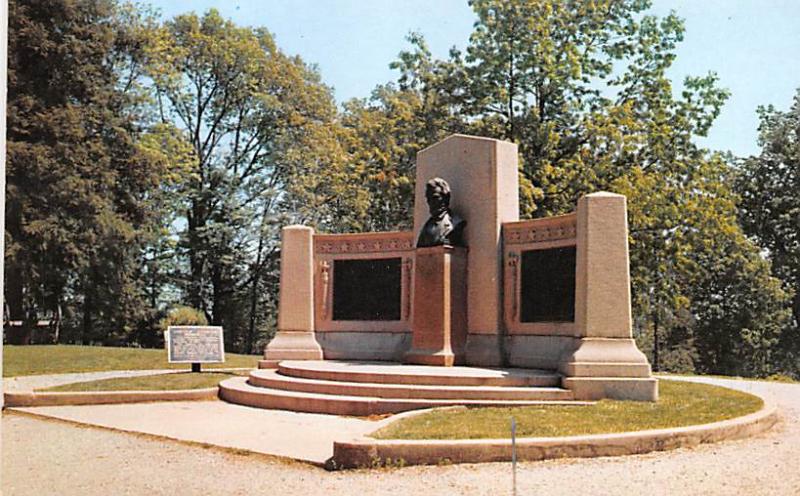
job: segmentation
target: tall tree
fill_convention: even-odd
[[[793,295],[791,302],[792,319],[783,335],[779,348],[787,370],[793,371],[796,376],[800,376],[800,197],[798,193],[800,189],[800,91],[799,89],[788,111],[780,111],[771,106],[759,108],[760,120],[759,134],[760,154],[741,160],[736,184],[740,197],[740,217],[746,232],[764,248],[775,273],[782,281],[785,289]]]
[[[404,229],[409,228],[412,220],[416,154],[423,148],[451,134],[465,131],[467,127],[460,113],[460,102],[456,94],[463,90],[463,72],[458,64],[434,59],[423,37],[416,32],[407,36],[413,50],[401,52],[397,61],[389,65],[401,72],[398,82],[377,86],[369,98],[352,100],[345,103],[342,123],[349,132],[345,137],[351,160],[361,175],[367,204],[366,211],[360,220],[360,228],[374,231]]]
[[[735,198],[731,192],[730,171],[724,157],[699,148],[693,139],[706,134],[728,96],[727,91],[718,87],[716,75],[687,77],[678,92],[667,75],[684,32],[683,21],[673,13],[661,18],[647,15],[649,0],[562,1],[558,0],[471,0],[478,19],[464,54],[452,49],[448,60],[433,60],[420,37],[412,37],[412,50],[401,53],[395,65],[401,72],[397,85],[421,101],[436,101],[436,111],[423,109],[415,121],[435,123],[427,139],[451,127],[515,142],[520,146],[522,213],[531,216],[553,215],[570,211],[580,195],[602,189],[625,193],[629,198],[633,282],[637,332],[650,338],[656,368],[660,355],[675,364],[675,354],[683,354],[682,364],[694,367],[704,360],[716,372],[730,371],[739,359],[757,348],[737,344],[746,333],[757,346],[770,347],[781,327],[783,294],[769,274],[769,265],[759,261],[758,248],[743,237],[737,224]],[[723,308],[731,314],[715,322],[725,328],[714,333],[702,322],[711,308]],[[402,136],[407,151],[421,145],[397,126],[394,137]],[[755,295],[763,302],[748,309],[733,303]],[[767,367],[752,367],[748,373],[766,373]],[[374,202],[390,199],[390,195],[378,193]],[[741,280],[729,289],[734,274]],[[720,306],[715,303],[724,296],[726,303]]]
[[[165,170],[160,163],[152,162],[138,147],[139,74],[138,57],[144,18],[135,12],[110,0],[91,2],[14,0],[10,2],[9,50],[7,242],[7,299],[12,315],[23,316],[29,328],[40,312],[64,310],[65,317],[78,329],[77,340],[112,342],[133,331],[142,316],[141,286],[136,276],[142,236],[154,214],[147,196],[158,187]]]
[[[741,218],[747,232],[757,240],[760,246],[766,248],[776,273],[794,293],[792,306],[795,326],[800,322],[800,194],[800,96],[799,89],[789,111],[779,111],[772,106],[760,107],[758,111],[760,116],[759,139],[761,154],[742,160],[736,189],[741,193]]]
[[[329,88],[322,84],[316,71],[298,58],[283,55],[266,29],[241,28],[212,9],[201,16],[191,13],[175,17],[153,33],[148,46],[148,73],[152,78],[161,121],[175,125],[192,149],[194,163],[180,224],[184,225],[180,246],[189,263],[184,285],[189,304],[204,310],[213,324],[226,326],[227,345],[233,349],[252,348],[263,281],[276,259],[280,224],[301,221],[323,225],[332,218],[331,211],[348,212],[349,191],[341,185],[347,174],[335,126],[336,110]]]

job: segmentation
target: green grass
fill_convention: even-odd
[[[518,437],[548,437],[608,433],[684,426],[714,422],[749,414],[760,409],[764,402],[756,396],[722,387],[696,383],[659,380],[660,398],[658,402],[642,402],[603,400],[591,406],[555,406],[500,408],[471,408],[436,411],[411,417],[389,425],[372,435],[380,439],[457,439],[508,438],[510,434],[510,418],[515,417]]]
[[[3,349],[3,377],[9,377],[27,375],[34,375],[118,370],[171,369],[189,369],[191,364],[168,364],[166,350],[63,345],[42,345],[20,346],[5,345]],[[260,356],[242,355],[226,353],[226,362],[219,364],[203,364],[203,369],[216,368],[238,368],[243,367],[256,368]]]
[[[66,392],[85,391],[138,391],[144,390],[153,391],[196,389],[216,387],[220,381],[240,374],[229,372],[208,372],[196,373],[187,372],[181,373],[155,375],[151,376],[137,377],[116,378],[85,382],[73,383],[44,389],[40,391]]]

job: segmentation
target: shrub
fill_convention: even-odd
[[[188,325],[194,325],[201,326],[208,325],[208,321],[205,315],[202,311],[189,306],[179,306],[171,309],[167,316],[160,321],[160,326],[162,331],[166,331],[169,326]]]

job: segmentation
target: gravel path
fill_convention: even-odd
[[[511,495],[511,469],[508,463],[354,471],[329,473],[315,467],[238,454],[232,454],[138,436],[42,420],[12,414],[3,416],[3,495],[101,495],[112,494],[139,495],[210,494],[233,495],[275,494],[288,495],[324,494],[351,495],[390,494],[394,496],[420,494]],[[518,495],[690,495],[800,495],[800,385],[708,379],[702,381],[772,396],[781,408],[783,421],[768,433],[750,439],[660,453],[622,457],[521,463],[518,468]]]

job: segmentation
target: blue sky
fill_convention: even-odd
[[[474,15],[464,0],[150,0],[167,18],[191,10],[202,12],[213,7],[239,24],[266,27],[275,35],[277,43],[287,53],[300,55],[305,61],[318,65],[325,83],[334,87],[337,101],[368,96],[376,85],[395,79],[397,75],[387,67],[400,51],[408,47],[405,37],[411,31],[419,31],[424,35],[435,56],[445,58],[450,46],[465,47],[474,21]],[[800,0],[655,0],[651,13],[663,15],[674,9],[686,22],[685,41],[678,47],[676,61],[670,72],[674,82],[681,81],[687,75],[704,75],[711,70],[719,74],[722,86],[731,90],[732,95],[707,138],[700,141],[703,146],[742,155],[757,153],[757,105],[773,104],[780,109],[788,109],[800,80]]]

